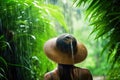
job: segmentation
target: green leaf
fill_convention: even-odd
[[[1,63],[2,61],[3,65],[4,63],[7,68],[7,63],[5,59],[4,58],[0,56],[0,61]]]
[[[68,30],[67,25],[66,25],[64,17],[60,9],[56,6],[54,6],[49,4],[47,5],[41,5],[41,7],[42,7],[46,10],[46,14],[47,13],[54,17],[62,26],[67,32]]]

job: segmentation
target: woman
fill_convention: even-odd
[[[58,67],[52,71],[45,74],[44,79],[45,80],[93,80],[92,77],[92,76],[89,70],[88,69],[78,68],[80,67],[75,67],[74,64],[82,62],[86,57],[87,55],[87,51],[84,45],[76,40],[72,35],[68,34],[64,34],[62,35],[58,36],[60,37],[53,38],[47,41],[44,46],[44,50],[48,58],[49,58],[55,62],[58,63]]]

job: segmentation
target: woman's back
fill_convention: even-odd
[[[70,69],[70,72],[71,80],[93,80],[92,77],[92,76],[89,70],[88,69],[84,69],[76,67],[73,67],[71,71]],[[67,73],[61,73],[65,76],[62,76],[62,79],[60,79],[60,75],[59,74],[60,72],[57,68],[56,70],[49,72],[45,74],[45,78],[43,79],[47,80],[63,80],[66,76],[66,79],[69,73],[65,74]]]

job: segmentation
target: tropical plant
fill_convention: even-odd
[[[88,55],[86,59],[82,63],[76,64],[76,66],[85,68],[89,69],[93,76],[105,76],[107,71],[108,71],[109,65],[107,65],[107,60],[105,60],[107,54],[105,54],[101,55],[100,52],[101,51],[103,46],[104,46],[103,40],[101,39],[95,40],[93,35],[89,36],[90,32],[92,29],[93,28],[86,26],[82,26],[84,27],[79,27],[75,30],[74,28],[74,34],[76,38],[86,46],[88,53]]]
[[[51,37],[56,35],[57,33],[54,27],[55,27],[53,23],[55,22],[59,22],[59,24],[64,28],[62,29],[67,30],[67,27],[64,21],[64,18],[62,14],[60,13],[61,11],[59,8],[53,5],[48,4],[44,4],[44,0],[1,0],[0,3],[0,43],[3,43],[1,44],[0,45],[0,63],[2,63],[0,66],[0,79],[3,80],[28,80],[42,80],[43,78],[44,73],[50,70],[56,65],[47,59],[43,52],[43,46],[45,41]]]
[[[120,29],[120,9],[119,4],[120,6],[120,1],[118,0],[108,0],[110,1],[106,0],[74,0],[74,3],[78,6],[83,5],[87,6],[86,13],[86,17],[87,21],[89,18],[90,23],[93,27],[94,28],[92,33],[97,33],[95,38],[97,39],[101,37],[102,38],[105,40],[107,40],[106,46],[104,46],[103,51],[107,50],[109,51],[104,53],[104,54],[108,54],[108,59],[110,63],[112,69],[110,69],[110,73],[109,76],[110,74],[109,80],[113,80],[114,77],[114,80],[118,80],[120,79],[120,75],[117,74],[120,74],[119,68],[117,67],[120,67],[119,63],[120,61],[120,35],[119,37]],[[113,75],[114,74],[116,75]]]

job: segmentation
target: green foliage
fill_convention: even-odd
[[[104,40],[104,41],[101,39],[95,40],[93,35],[90,36],[89,33],[90,35],[90,31],[92,31],[92,28],[90,27],[88,27],[84,25],[83,27],[79,27],[75,29],[74,30],[74,34],[77,39],[78,40],[83,43],[86,47],[88,51],[88,55],[85,61],[81,62],[83,63],[76,64],[76,66],[85,68],[89,69],[93,76],[104,76],[108,73],[106,73],[110,67],[109,66],[107,62],[107,54],[102,54],[101,56],[100,52],[102,51],[102,47],[103,47],[105,43],[103,42],[108,42]]]
[[[5,62],[4,58],[0,57],[0,65],[1,63],[0,68],[0,79],[4,79],[7,80],[5,72],[3,68],[3,67],[7,69],[7,65],[8,67],[6,60]]]
[[[2,43],[0,49],[0,58],[1,62],[7,64],[7,69],[2,66],[3,67],[0,66],[0,76],[1,79],[18,80],[43,80],[43,76],[45,73],[46,72],[54,68],[55,66],[55,64],[48,60],[43,51],[43,46],[46,40],[47,40],[51,37],[55,36],[57,33],[54,27],[55,27],[53,23],[56,22],[57,22],[62,26],[64,30],[67,30],[67,27],[62,14],[60,13],[61,11],[59,8],[53,5],[47,4],[43,4],[44,2],[44,0],[0,0],[0,43]]]
[[[114,68],[112,68],[108,74],[109,74],[109,77],[108,75],[107,80],[119,80],[120,79],[120,75],[119,66],[120,66],[118,62],[117,64],[113,65],[116,67]],[[115,74],[110,74],[113,73]]]
[[[120,43],[120,36],[119,36],[119,33],[120,33],[120,25],[119,25],[120,24],[120,14],[119,13],[120,13],[120,7],[119,6],[120,4],[119,3],[120,3],[120,1],[119,0],[111,0],[111,1],[108,1],[108,0],[103,0],[101,1],[101,0],[75,0],[74,2],[77,4],[77,6],[81,5],[83,2],[88,5],[88,7],[86,11],[86,18],[89,19],[89,20],[92,26],[95,26],[93,27],[94,28],[92,33],[94,33],[97,32],[96,37],[95,38],[98,39],[99,37],[102,37],[103,39],[108,39],[108,42],[106,44],[105,48],[103,49],[104,52],[105,50],[109,50],[109,52],[105,52],[108,55],[108,59],[109,59],[110,63],[109,65],[112,64],[111,66],[112,66],[112,69],[117,69],[115,70],[115,73],[113,73],[113,71],[111,70],[110,74],[112,75],[112,74],[115,74],[115,75],[113,75],[112,77],[116,78],[116,76],[119,76],[115,74],[115,73],[119,73],[119,69],[118,68],[116,68],[116,66],[115,65],[119,66],[118,62],[120,61],[120,50],[119,50],[120,49],[120,44],[119,44]],[[114,80],[118,80],[118,78]],[[108,48],[106,49],[106,48]],[[118,69],[118,70],[117,70]],[[120,79],[120,78],[119,79]]]

